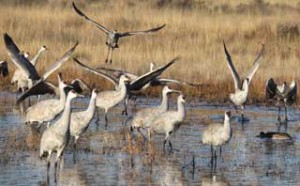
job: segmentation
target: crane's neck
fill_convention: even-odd
[[[61,85],[60,88],[60,103],[61,105],[65,104],[66,100],[66,96],[67,97],[63,87]]]
[[[58,125],[59,130],[60,128],[60,133],[63,134],[67,133],[69,131],[70,125],[71,106],[71,104],[72,98],[68,97],[70,98],[67,98],[65,105],[65,107],[59,122]]]
[[[177,105],[178,103],[178,112],[177,110],[178,114],[178,117],[180,121],[183,121],[184,118],[186,113],[185,112],[185,107],[183,102],[179,101],[178,101]]]
[[[162,95],[162,99],[161,103],[159,107],[159,109],[163,111],[167,111],[167,110],[169,106],[167,93],[163,93]]]
[[[96,95],[95,97],[91,97],[91,99],[88,107],[86,111],[87,113],[86,117],[93,117],[95,111],[96,105]]]
[[[126,96],[127,92],[127,87],[125,82],[124,81],[120,81],[118,91],[119,89],[119,93],[122,95],[120,96]]]
[[[230,118],[226,115],[225,114],[224,124],[224,128],[226,132],[226,133],[230,133],[231,128],[230,125]]]
[[[42,47],[32,59],[30,62],[31,62],[34,67],[37,63],[38,61],[38,59],[40,56],[44,51],[45,51]]]

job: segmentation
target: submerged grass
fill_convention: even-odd
[[[146,29],[166,23],[167,25],[164,29],[152,35],[148,35],[125,38],[120,41],[120,49],[115,50],[113,58],[114,62],[111,67],[120,68],[138,74],[146,73],[150,62],[154,62],[161,66],[176,56],[181,56],[182,60],[173,66],[162,76],[204,85],[196,88],[188,87],[177,87],[190,96],[211,101],[227,101],[229,93],[233,91],[233,81],[227,66],[222,44],[222,40],[225,40],[238,72],[243,75],[247,73],[263,43],[265,44],[266,50],[263,62],[252,82],[250,90],[250,101],[264,101],[264,85],[267,79],[272,77],[281,82],[285,81],[289,82],[294,79],[299,82],[300,69],[298,63],[300,57],[299,44],[299,25],[300,9],[298,1],[292,0],[283,2],[276,0],[224,1],[178,1],[143,1],[119,0],[117,1],[89,1],[85,3],[81,1],[76,1],[79,7],[89,16],[111,29],[122,31]],[[0,33],[9,33],[21,49],[33,54],[44,44],[50,49],[37,66],[41,74],[48,67],[77,41],[80,43],[74,55],[86,63],[93,67],[103,66],[107,50],[105,44],[105,35],[96,28],[79,17],[73,10],[69,1],[60,1],[51,0],[36,4],[14,1],[7,3],[0,7]],[[98,87],[102,90],[113,88],[108,81],[82,70],[70,60],[60,69],[67,79],[82,78],[94,87]],[[0,58],[11,61],[5,50],[4,42],[1,42]],[[157,89],[146,92],[155,96],[161,92]],[[56,76],[50,76],[51,81],[56,82]],[[5,84],[10,82],[10,77],[5,80]]]

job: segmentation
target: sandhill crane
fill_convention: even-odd
[[[119,39],[123,37],[131,36],[135,35],[146,34],[152,33],[158,31],[164,27],[165,27],[165,24],[161,26],[154,28],[148,29],[150,30],[140,31],[126,32],[120,33],[122,32],[117,32],[117,30],[112,31],[108,29],[102,25],[93,20],[88,17],[81,11],[77,8],[74,2],[72,4],[75,11],[78,15],[84,18],[89,22],[90,22],[107,35],[106,45],[108,46],[108,51],[105,63],[108,63],[108,60],[111,64],[112,62],[112,55],[113,51],[115,48],[119,48],[118,43]]]
[[[61,75],[59,73],[58,77],[60,97],[60,99],[53,99],[43,100],[39,102],[38,102],[27,109],[26,114],[26,122],[24,123],[32,125],[33,124],[38,123],[38,128],[42,123],[47,122],[49,122],[58,116],[63,110],[65,105],[66,95],[65,88],[69,87],[69,85],[61,79]]]
[[[260,132],[260,134],[255,137],[266,138],[271,139],[286,140],[291,140],[292,138],[288,133],[276,132]]]
[[[213,123],[208,125],[203,134],[203,136],[202,140],[203,144],[206,144],[211,146],[211,168],[215,170],[216,169],[217,159],[217,155],[216,148],[219,147],[220,147],[220,156],[221,154],[221,150],[222,146],[228,142],[231,138],[232,134],[232,132],[230,124],[230,117],[231,115],[229,111],[226,111],[225,113],[224,124],[218,123]]]
[[[125,110],[122,112],[126,112],[124,113],[127,114],[127,106],[126,108],[127,99],[130,98],[131,94],[137,92],[141,91],[142,88],[147,84],[162,74],[164,71],[178,60],[181,58],[177,57],[173,59],[169,62],[169,63],[150,72],[148,72],[132,80],[127,86],[127,91],[128,95],[125,102]],[[74,58],[73,58],[75,62],[85,69],[97,75],[99,75],[103,77],[108,80],[114,84],[116,90],[117,90],[119,86],[118,84],[119,80],[101,71],[97,70],[94,69],[80,62],[78,59]]]
[[[55,172],[60,168],[56,166],[60,163],[60,161],[63,154],[64,150],[68,143],[70,138],[70,127],[71,105],[71,100],[79,95],[73,90],[68,93],[68,94],[65,105],[65,108],[61,116],[57,121],[47,128],[46,129],[42,135],[40,145],[40,151],[39,155],[41,159],[42,157],[46,156],[47,158],[47,173],[49,173],[50,163],[51,153],[56,152],[55,168]]]
[[[50,87],[48,83],[45,83],[45,81],[51,74],[65,63],[69,58],[74,51],[76,47],[78,44],[78,42],[59,59],[41,76],[39,76],[35,68],[27,58],[22,54],[21,54],[19,49],[14,42],[10,36],[6,33],[4,35],[4,40],[8,53],[12,59],[12,61],[22,72],[27,78],[29,83],[28,82],[29,89],[21,95],[17,102],[18,103],[22,102],[25,99],[29,96],[34,95],[44,94],[49,92],[54,93],[53,87],[51,85]]]
[[[244,120],[244,107],[247,100],[249,90],[249,86],[252,79],[254,75],[258,69],[261,63],[263,56],[264,49],[264,45],[262,45],[262,48],[254,62],[253,66],[248,73],[245,79],[242,80],[236,70],[234,66],[230,55],[227,49],[224,40],[223,42],[224,48],[227,59],[227,63],[231,73],[234,81],[235,93],[231,93],[229,96],[230,100],[234,105],[237,112],[237,107],[235,106],[241,106],[242,111],[241,112],[242,124]]]
[[[267,81],[266,86],[266,96],[267,100],[272,99],[277,99],[278,111],[278,121],[281,121],[280,116],[281,107],[280,106],[280,102],[282,102],[284,103],[285,111],[285,122],[289,121],[288,120],[287,115],[287,105],[290,105],[296,102],[297,92],[297,85],[295,81],[293,80],[290,85],[289,87],[285,81],[282,85],[277,85],[273,79],[274,78],[271,78]]]
[[[149,130],[148,137],[150,140],[152,132],[159,133],[163,133],[166,135],[165,138],[163,145],[163,149],[165,150],[165,146],[167,141],[169,142],[170,151],[172,151],[172,145],[169,136],[171,133],[175,133],[180,127],[186,115],[184,103],[185,103],[185,98],[182,94],[178,96],[177,100],[178,110],[176,111],[168,111],[160,114],[150,121],[149,126]]]
[[[119,87],[115,90],[109,90],[98,93],[96,100],[96,106],[99,108],[104,109],[105,113],[105,126],[107,127],[108,120],[107,119],[107,114],[109,109],[117,105],[122,101],[124,100],[127,94],[127,87],[126,82],[130,81],[129,80],[125,75],[122,75],[119,81]],[[97,118],[99,119],[99,112]]]
[[[6,61],[0,61],[0,75],[3,75],[1,76],[6,77],[9,73],[8,66]]]
[[[13,84],[17,84],[17,87],[18,91],[25,92],[29,87],[29,83],[28,79],[24,73],[23,73],[21,69],[17,68],[14,73],[12,77],[11,82]],[[30,63],[34,66],[35,66],[39,58],[43,52],[47,50],[47,48],[46,46],[42,46],[37,53],[30,61]],[[25,53],[23,54],[26,59],[28,59],[29,55],[28,53]]]
[[[98,93],[99,92],[95,89],[94,89],[91,96],[89,105],[87,109],[83,111],[75,112],[74,111],[71,115],[70,133],[74,138],[74,150],[76,153],[76,145],[77,141],[81,134],[85,132],[93,118],[95,112],[96,106],[96,100]]]
[[[162,90],[162,99],[161,103],[158,107],[146,108],[140,110],[135,114],[133,119],[131,123],[131,130],[136,129],[141,133],[140,130],[140,128],[148,128],[148,121],[150,121],[158,115],[167,111],[169,106],[168,101],[168,94],[172,92],[175,92],[180,93],[179,91],[171,89],[168,86],[164,86]]]

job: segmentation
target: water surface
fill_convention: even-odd
[[[95,122],[95,117],[87,131],[78,141],[78,150],[75,161],[73,160],[72,140],[65,152],[58,180],[58,185],[140,185],[144,184],[155,185],[186,185],[193,184],[202,185],[297,185],[300,181],[300,173],[299,112],[296,108],[289,109],[288,115],[290,120],[287,132],[294,137],[293,141],[264,140],[254,137],[261,131],[277,131],[277,109],[273,107],[266,107],[250,105],[246,106],[246,117],[250,120],[242,126],[236,113],[232,110],[233,117],[232,122],[233,135],[230,142],[223,147],[222,158],[219,158],[216,172],[211,175],[210,166],[210,147],[201,143],[202,134],[209,122],[222,122],[224,111],[232,109],[228,106],[194,102],[187,103],[187,116],[185,121],[177,132],[171,136],[174,150],[172,154],[162,152],[164,135],[155,135],[151,142],[144,142],[143,138],[135,133],[133,137],[124,123],[126,118],[121,115],[122,105],[112,109],[108,114],[109,122],[105,130],[103,112],[101,112],[99,126]],[[51,164],[49,184],[46,178],[46,163],[38,158],[39,150],[40,134],[33,131],[27,126],[23,124],[24,117],[19,112],[19,108],[14,104],[16,96],[8,93],[1,93],[0,112],[0,185],[54,185],[54,166]],[[137,108],[141,108],[158,105],[161,100],[141,98],[136,102]],[[88,99],[79,99],[73,104],[74,110],[79,110],[87,106]],[[176,109],[175,99],[171,99],[171,109]],[[195,170],[193,169],[192,162],[194,157]]]

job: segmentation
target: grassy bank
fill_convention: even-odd
[[[300,4],[293,0],[283,2],[278,0],[260,1],[193,1],[189,0],[181,1],[139,1],[118,1],[76,1],[79,7],[88,15],[109,28],[122,31],[146,29],[166,23],[167,25],[163,30],[153,35],[139,36],[127,38],[120,41],[120,49],[115,49],[113,67],[125,69],[134,73],[141,74],[147,71],[150,62],[154,62],[160,65],[164,64],[176,56],[181,56],[182,60],[170,68],[163,76],[206,85],[202,87],[194,88],[180,87],[186,94],[213,101],[226,101],[229,93],[233,91],[233,81],[227,66],[222,44],[222,40],[224,39],[231,54],[237,70],[243,75],[247,73],[261,47],[261,43],[265,44],[266,50],[264,60],[253,80],[250,91],[250,100],[264,100],[264,87],[266,79],[273,77],[279,81],[285,80],[289,82],[293,79],[297,80],[300,74],[299,61],[300,56],[299,39]],[[34,54],[41,45],[46,45],[50,49],[38,65],[39,72],[43,71],[78,40],[80,44],[75,53],[76,57],[94,67],[104,65],[107,49],[105,44],[105,35],[96,28],[79,17],[72,9],[70,1],[60,1],[51,0],[38,3],[31,3],[12,1],[0,7],[0,33],[9,33],[17,43],[20,48]],[[78,77],[83,79],[95,87],[99,87],[104,90],[112,87],[110,83],[81,69],[70,60],[62,68],[67,79]],[[1,59],[10,60],[2,40],[0,44],[0,53]],[[56,76],[52,75],[50,80],[56,83]],[[6,83],[10,82],[10,77],[6,80]]]

